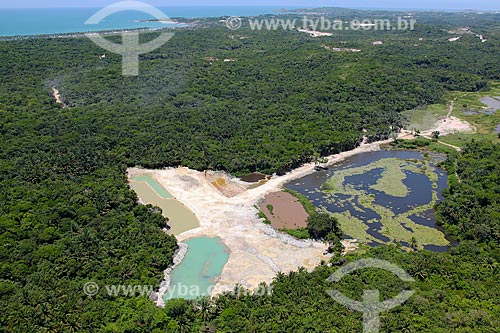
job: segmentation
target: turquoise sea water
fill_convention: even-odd
[[[204,237],[200,238],[194,238],[184,242],[189,246],[187,254],[181,263],[172,271],[170,287],[164,297],[165,300],[174,298],[195,299],[200,296],[207,295],[210,293],[210,288],[215,285],[222,272],[224,266],[227,262],[229,258],[228,250],[219,238],[211,238]]]
[[[97,25],[89,25],[83,24],[93,15],[102,8],[45,8],[23,9],[8,9],[0,8],[0,36],[4,36],[56,34],[97,31],[145,28],[155,29],[169,27],[166,23],[154,22],[135,22],[133,21],[154,19],[148,14],[137,11],[126,11],[114,14],[109,16]],[[284,7],[269,6],[257,7],[249,6],[227,7],[216,6],[206,7],[191,6],[187,7],[158,8],[170,18],[187,18],[233,16],[250,16],[273,13]]]

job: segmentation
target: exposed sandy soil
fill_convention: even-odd
[[[473,133],[477,130],[467,122],[460,119],[451,115],[453,111],[455,104],[455,100],[453,100],[450,105],[446,118],[438,120],[432,129],[422,132],[422,136],[431,136],[433,132],[438,131],[440,132],[440,135],[445,135],[459,133]]]
[[[400,134],[398,135],[398,139],[407,140],[411,140],[415,139],[415,136],[412,131],[405,130],[401,130]]]
[[[236,283],[251,289],[256,288],[260,282],[271,282],[277,272],[288,272],[302,267],[311,270],[328,257],[323,254],[328,246],[320,242],[297,240],[292,237],[278,232],[270,226],[263,223],[257,215],[258,211],[254,206],[269,193],[278,191],[285,183],[314,172],[315,163],[309,163],[282,176],[274,176],[264,184],[229,198],[225,196],[213,186],[203,173],[185,168],[172,168],[164,170],[149,170],[129,169],[129,175],[147,172],[178,200],[190,209],[200,221],[200,227],[181,234],[176,238],[180,241],[195,237],[220,237],[230,252],[229,259],[222,272],[221,276],[212,293],[213,295],[225,291],[232,290]],[[390,140],[368,144],[364,144],[353,150],[331,156],[327,165],[335,164],[347,158],[360,153],[379,150],[381,145],[392,142]]]
[[[344,247],[344,251],[341,254],[345,256],[347,253],[355,251],[359,248],[359,243],[357,239],[345,239],[347,240],[342,240],[341,242]]]
[[[322,47],[327,50],[329,50],[335,52],[350,52],[357,53],[362,51],[361,49],[349,48],[345,48],[331,47],[323,44]]]
[[[434,125],[436,126],[432,129],[421,133],[424,135],[431,135],[435,131],[439,131],[441,135],[445,135],[457,133],[473,133],[474,129],[468,122],[460,120],[459,118],[452,116],[440,120]]]
[[[306,228],[308,215],[304,208],[297,198],[286,192],[280,191],[267,194],[264,200],[260,205],[260,209],[264,213],[271,223],[274,228],[281,229],[285,228],[288,229],[293,229]],[[268,210],[268,205],[272,206],[272,212]]]
[[[299,33],[300,32],[308,33],[311,37],[315,38],[320,37],[328,37],[333,36],[333,33],[317,31],[302,29],[298,29]]]
[[[222,194],[227,197],[233,197],[243,192],[247,189],[248,185],[238,179],[233,177],[229,177],[226,173],[220,172],[207,171],[204,175],[209,182]]]

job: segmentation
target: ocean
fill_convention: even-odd
[[[82,32],[146,28],[155,29],[167,27],[169,25],[159,22],[136,22],[134,21],[154,19],[148,14],[137,11],[125,11],[111,15],[96,25],[85,25],[86,21],[102,8],[44,8],[22,9],[10,9],[0,8],[0,36],[22,36],[54,34],[61,34]],[[276,13],[284,7],[268,6],[237,6],[233,7],[223,6],[215,6],[205,7],[192,6],[184,7],[158,8],[170,18],[188,18],[234,16],[251,16]],[[294,7],[286,7],[288,10]]]
[[[4,8],[0,8],[0,36],[16,36],[47,35],[97,31],[146,28],[155,29],[167,27],[169,24],[158,22],[136,22],[136,21],[152,19],[151,15],[137,11],[125,11],[108,16],[97,25],[86,25],[85,22],[94,14],[103,8]],[[170,18],[189,18],[235,16],[243,17],[277,13],[282,9],[291,9],[304,8],[304,6],[285,6],[187,6],[157,7]],[[336,0],[335,6],[350,8],[367,9],[382,9],[395,10],[399,6],[389,0],[383,3],[378,3],[378,8],[369,0],[358,0],[352,3],[345,0]],[[478,0],[475,9],[500,10],[500,4],[493,4],[488,0],[486,4]],[[430,10],[443,9],[452,5],[431,6],[430,2],[435,0],[424,0],[416,10],[422,10],[426,8]],[[458,1],[452,10],[460,10],[468,7]],[[409,6],[406,10],[410,10]]]

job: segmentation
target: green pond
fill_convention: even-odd
[[[134,190],[144,203],[160,207],[162,210],[163,215],[169,219],[168,223],[171,228],[169,232],[175,235],[178,235],[182,233],[199,227],[199,222],[196,216],[185,206],[180,202],[172,197],[164,188],[149,176],[141,176],[137,177],[133,177],[130,182],[130,187]]]
[[[210,295],[212,287],[216,284],[229,257],[229,252],[226,246],[222,242],[220,238],[213,238],[204,237],[200,238],[195,238],[184,241],[188,246],[188,252],[180,264],[172,271],[170,286],[163,298],[165,301],[174,298],[194,299],[201,296]]]

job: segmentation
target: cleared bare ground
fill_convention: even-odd
[[[247,190],[232,197],[228,197],[221,193],[203,173],[185,168],[172,168],[164,170],[153,170],[129,169],[129,177],[141,174],[148,173],[170,193],[192,211],[200,221],[200,227],[183,233],[176,237],[180,241],[195,237],[220,237],[230,251],[229,260],[224,267],[221,277],[213,290],[213,294],[233,289],[234,285],[238,284],[251,289],[256,288],[260,282],[271,282],[276,273],[296,270],[301,266],[311,270],[327,257],[323,255],[327,245],[319,242],[297,240],[289,236],[278,232],[269,225],[265,225],[257,215],[258,211],[254,206],[269,193],[279,191],[282,186],[288,182],[314,172],[314,162],[298,168],[283,176],[273,176],[270,180],[258,187]],[[381,144],[388,144],[391,140],[361,145],[353,150],[329,157],[329,164],[335,164],[349,157],[360,153],[379,150]]]

